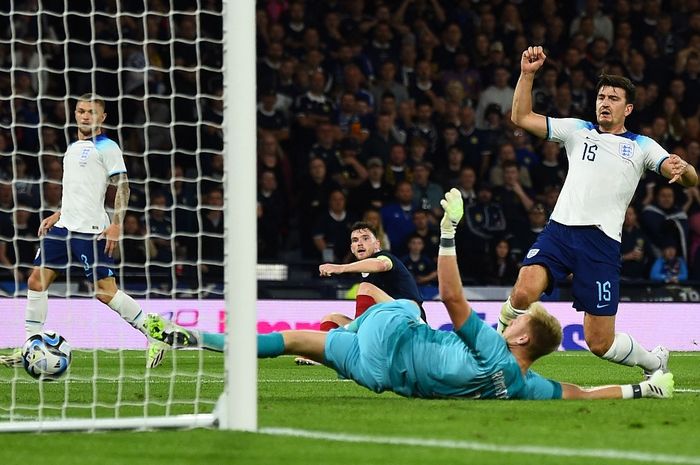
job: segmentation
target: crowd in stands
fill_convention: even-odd
[[[273,232],[259,237],[260,260],[281,261],[298,256],[311,261],[348,262],[348,226],[369,214],[376,222],[383,246],[402,258],[422,284],[434,280],[440,214],[439,201],[445,191],[456,186],[465,197],[465,220],[456,237],[463,280],[474,284],[513,285],[520,261],[547,222],[567,173],[567,155],[557,143],[537,140],[510,122],[510,111],[522,51],[529,45],[543,45],[548,57],[536,80],[533,98],[535,111],[546,115],[594,120],[595,84],[602,73],[626,75],[637,85],[637,99],[626,129],[649,136],[696,166],[700,155],[700,1],[684,1],[474,1],[407,0],[398,2],[366,1],[327,2],[270,0],[258,2],[257,19],[258,47],[259,227]],[[670,185],[659,176],[649,172],[640,184],[626,219],[622,240],[623,279],[674,282],[700,278],[700,200],[698,189]]]
[[[594,120],[594,87],[601,72],[625,75],[638,87],[627,130],[648,135],[698,168],[700,153],[700,0],[578,0],[563,2],[551,0],[258,0],[256,9],[258,98],[258,250],[260,263],[349,261],[349,226],[362,218],[375,224],[382,247],[402,258],[421,284],[434,283],[441,199],[446,190],[457,187],[465,199],[465,218],[456,238],[463,281],[474,284],[512,285],[519,263],[547,221],[567,173],[567,155],[558,144],[534,138],[510,123],[510,109],[522,51],[529,45],[543,45],[548,58],[534,85],[534,111],[551,116]],[[148,260],[164,289],[186,282],[201,285],[221,280],[223,155],[222,150],[221,1],[135,0],[103,3],[105,14],[56,16],[15,14],[13,31],[36,39],[39,21],[55,42],[38,45],[31,39],[10,44],[9,16],[0,16],[0,123],[0,210],[3,238],[16,237],[14,242],[0,240],[0,267],[33,257],[35,223],[60,200],[60,155],[73,136],[69,123],[72,102],[62,97],[95,90],[108,100],[108,123],[119,127],[110,132],[124,149],[132,187],[131,213],[126,222],[128,262],[137,268]],[[643,178],[625,220],[622,241],[623,279],[675,282],[700,278],[700,191],[673,184],[650,172]],[[63,2],[44,1],[42,7],[63,13]],[[31,9],[37,1],[23,0],[14,10]],[[38,73],[17,70],[42,65],[40,89]],[[170,6],[182,11],[169,20],[165,14]],[[81,39],[66,46],[58,45],[65,37]],[[130,41],[115,44],[117,30]],[[75,2],[70,9],[92,8]],[[141,21],[144,3],[150,13]]]

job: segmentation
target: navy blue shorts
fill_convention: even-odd
[[[550,220],[528,252],[522,265],[538,264],[547,268],[553,282],[563,282],[572,272],[573,276],[573,305],[577,310],[600,316],[616,315],[619,298],[619,281],[621,269],[620,243],[609,237],[595,226],[567,226]],[[549,294],[554,283],[550,282]]]
[[[96,273],[96,280],[114,276],[114,259],[108,256],[104,251],[107,239],[96,240],[97,235],[71,232],[64,228],[52,227],[42,241],[42,245],[35,258],[33,265],[65,272],[71,264],[79,264],[84,268],[84,273],[87,278],[93,279],[93,273]]]

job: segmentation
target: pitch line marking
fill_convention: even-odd
[[[504,454],[509,453],[553,456],[562,457],[586,457],[604,459],[624,460],[670,464],[700,465],[700,457],[654,453],[639,452],[613,449],[581,449],[541,446],[515,445],[506,445],[483,443],[473,441],[459,440],[428,439],[405,437],[371,436],[315,431],[287,428],[271,428],[259,428],[258,433],[276,436],[285,436],[341,442],[412,446],[451,449],[471,450]]]

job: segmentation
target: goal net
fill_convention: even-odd
[[[144,312],[155,312],[184,326],[214,332],[225,330],[224,279],[223,35],[222,0],[151,0],[113,1],[17,0],[0,5],[0,288],[4,318],[0,334],[0,354],[8,355],[24,343],[27,282],[40,241],[36,233],[41,220],[60,208],[62,189],[62,157],[68,145],[76,139],[75,104],[80,95],[94,92],[105,100],[105,133],[122,148],[130,185],[130,200],[114,270],[119,288],[135,299]],[[95,278],[86,278],[82,263],[75,259],[49,288],[48,314],[44,328],[62,334],[74,350],[68,374],[53,382],[34,381],[22,368],[0,367],[0,430],[92,429],[105,422],[115,427],[197,426],[213,422],[212,412],[225,383],[223,354],[195,350],[167,351],[162,365],[146,369],[146,337],[94,297]],[[108,189],[106,198],[109,214],[114,202],[114,187]]]

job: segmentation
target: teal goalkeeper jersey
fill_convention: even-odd
[[[326,355],[330,365],[343,375],[376,392],[389,390],[406,397],[439,398],[455,397],[489,399],[561,399],[561,384],[544,378],[530,370],[523,376],[515,359],[509,350],[504,339],[473,312],[462,328],[455,332],[435,330],[419,321],[417,307],[410,301],[397,300],[374,306],[357,321],[357,334],[341,329],[330,332],[326,345]]]

